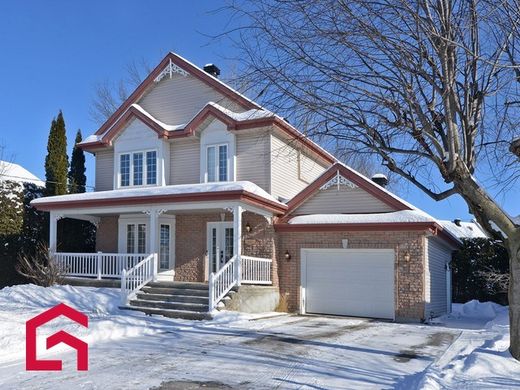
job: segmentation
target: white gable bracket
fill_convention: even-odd
[[[163,69],[163,70],[153,81],[157,83],[161,81],[165,76],[169,76],[170,80],[172,78],[175,73],[181,74],[183,76],[188,76],[188,72],[178,66],[172,62],[171,58],[168,65]]]
[[[338,190],[339,190],[341,185],[345,186],[352,189],[358,188],[358,186],[352,182],[341,175],[339,171],[337,171],[337,174],[331,179],[326,183],[320,187],[320,190],[325,190],[335,185],[336,185]]]

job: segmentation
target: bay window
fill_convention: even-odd
[[[153,185],[157,184],[157,151],[140,151],[138,152],[124,153],[120,154],[119,167],[119,186],[122,187],[134,186]]]

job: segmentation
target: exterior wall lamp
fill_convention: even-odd
[[[247,233],[249,233],[253,230],[252,229],[251,225],[247,222],[245,226],[245,229]]]
[[[284,259],[285,257],[286,261],[289,261],[291,258],[291,256],[289,252],[288,251],[287,249],[284,255]]]
[[[404,254],[403,258],[405,262],[409,262],[411,258],[411,256],[409,252],[410,251],[406,251]]]

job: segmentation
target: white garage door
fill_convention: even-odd
[[[314,313],[394,319],[394,251],[385,249],[302,249],[302,304],[305,312]]]

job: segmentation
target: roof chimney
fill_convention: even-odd
[[[216,77],[217,79],[220,74],[220,69],[215,65],[211,63],[207,64],[203,67],[203,70],[215,77]]]
[[[384,174],[378,173],[372,176],[371,180],[377,184],[385,188],[388,183],[388,179]]]

